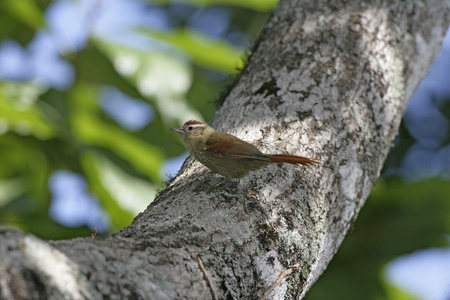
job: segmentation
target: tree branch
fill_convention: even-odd
[[[441,0],[426,0],[422,6],[413,1],[308,1],[282,0],[265,28],[249,62],[223,103],[211,125],[217,129],[227,131],[255,144],[266,153],[288,153],[321,159],[324,163],[320,167],[269,166],[238,181],[228,181],[221,188],[213,185],[219,176],[211,173],[198,163],[188,160],[181,172],[158,198],[126,228],[105,240],[88,238],[46,243],[33,237],[10,231],[1,231],[0,242],[0,282],[2,297],[12,296],[17,299],[109,298],[114,299],[209,299],[211,295],[195,260],[200,256],[217,286],[217,296],[222,299],[257,299],[287,266],[299,265],[298,269],[273,289],[273,297],[288,299],[301,298],[324,270],[341,243],[376,181],[396,134],[406,102],[436,56],[450,20],[449,8]]]

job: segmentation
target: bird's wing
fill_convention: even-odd
[[[214,135],[209,138],[207,143],[205,149],[208,154],[216,157],[237,158],[252,158],[254,159],[270,161],[269,157],[261,152],[254,146],[236,137],[227,134],[227,136],[219,136],[215,137]]]

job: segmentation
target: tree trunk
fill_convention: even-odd
[[[290,269],[287,276],[268,294],[268,299],[300,299],[317,279],[334,255],[374,185],[397,132],[406,103],[438,53],[450,19],[448,2],[440,0],[408,1],[392,0],[317,1],[282,0],[264,30],[247,65],[224,100],[212,123],[213,128],[231,133],[255,145],[265,153],[288,153],[320,159],[322,164],[311,168],[272,165],[255,172],[240,180],[229,180],[220,185],[216,185],[221,178],[189,158],[177,177],[131,225],[105,240],[84,238],[55,242],[46,242],[13,230],[0,232],[0,296],[5,299],[212,299],[212,290],[222,299],[258,299],[283,271]],[[204,275],[199,265],[200,258],[208,275]],[[214,289],[207,286],[207,279],[211,280]]]

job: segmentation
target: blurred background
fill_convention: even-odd
[[[47,0],[4,0],[0,5],[0,226],[15,227],[45,239],[60,239],[89,236],[95,226],[99,236],[106,236],[128,225],[150,203],[169,177],[175,175],[187,155],[178,135],[167,128],[180,126],[188,119],[211,120],[216,109],[214,102],[244,64],[245,56],[278,2],[273,0],[186,0],[182,1],[90,0],[55,1]],[[450,136],[449,129],[450,107],[450,34],[447,34],[441,53],[408,105],[399,133],[379,181],[342,246],[330,265],[305,299],[450,299]]]

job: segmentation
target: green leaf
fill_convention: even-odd
[[[7,97],[4,92],[4,85],[0,85],[0,133],[3,133],[7,131],[12,130],[22,135],[27,135],[31,134],[40,139],[48,139],[54,135],[54,130],[41,113],[32,103],[27,103],[16,100],[15,101]]]
[[[141,30],[150,36],[159,40],[166,42],[183,50],[195,64],[220,72],[228,74],[231,73],[235,73],[244,66],[244,62],[242,58],[244,55],[244,49],[238,48],[223,40],[215,40],[197,32],[186,29],[178,30],[171,32],[163,32],[153,31],[146,29]]]
[[[95,96],[91,88],[85,85],[74,88],[74,98],[72,102],[73,108],[73,115],[71,119],[72,123],[73,133],[82,144],[99,146],[114,152],[120,157],[131,164],[134,168],[142,174],[144,174],[154,182],[160,182],[159,170],[165,155],[156,147],[138,138],[133,134],[114,124],[100,118],[97,113],[98,107],[95,102]]]
[[[135,215],[143,211],[154,198],[156,194],[156,186],[149,182],[129,175],[116,165],[105,157],[98,156],[100,178],[103,186],[108,190],[111,195],[114,195],[116,201],[122,209],[126,210]]]
[[[98,48],[106,54],[114,64],[118,72],[128,79],[136,86],[140,93],[152,99],[152,103],[156,108],[163,119],[170,122],[183,123],[187,120],[192,119],[202,119],[199,113],[190,107],[185,98],[185,94],[190,90],[193,77],[192,67],[187,63],[165,54],[145,52],[114,44],[96,41]]]
[[[96,47],[93,47],[91,46],[76,53],[70,60],[76,69],[77,79],[84,82],[88,82],[94,84],[111,85],[134,98],[142,98],[142,95],[138,91],[134,85],[133,85],[116,71],[116,69],[108,56],[107,56]]]
[[[130,224],[133,219],[134,214],[127,210],[122,208],[115,199],[115,195],[112,194],[108,187],[103,184],[101,165],[99,158],[93,151],[86,151],[80,159],[81,159],[83,170],[88,182],[90,191],[94,193],[99,199],[103,207],[110,216],[112,224],[117,229],[121,229]]]
[[[250,9],[260,12],[265,12],[273,10],[276,6],[279,0],[152,0],[151,3],[165,4],[173,2],[188,3],[194,5],[200,6],[211,5],[224,5],[233,6]]]
[[[12,178],[14,179],[9,179],[1,180],[0,178],[0,208],[1,208],[6,205],[13,200],[23,193],[25,189],[25,182],[23,178]]]
[[[159,173],[159,169],[164,156],[157,148],[137,138],[119,127],[109,126],[103,122],[93,114],[89,112],[81,113],[73,116],[73,124],[74,132],[80,141],[85,144],[94,145],[109,149],[125,160],[132,164],[134,168],[143,174],[147,175],[153,182],[160,182]]]
[[[44,18],[39,8],[34,0],[4,0],[0,2],[0,8],[7,12],[7,13],[15,18],[21,22],[29,26],[33,29],[36,29],[44,26],[45,22]]]

